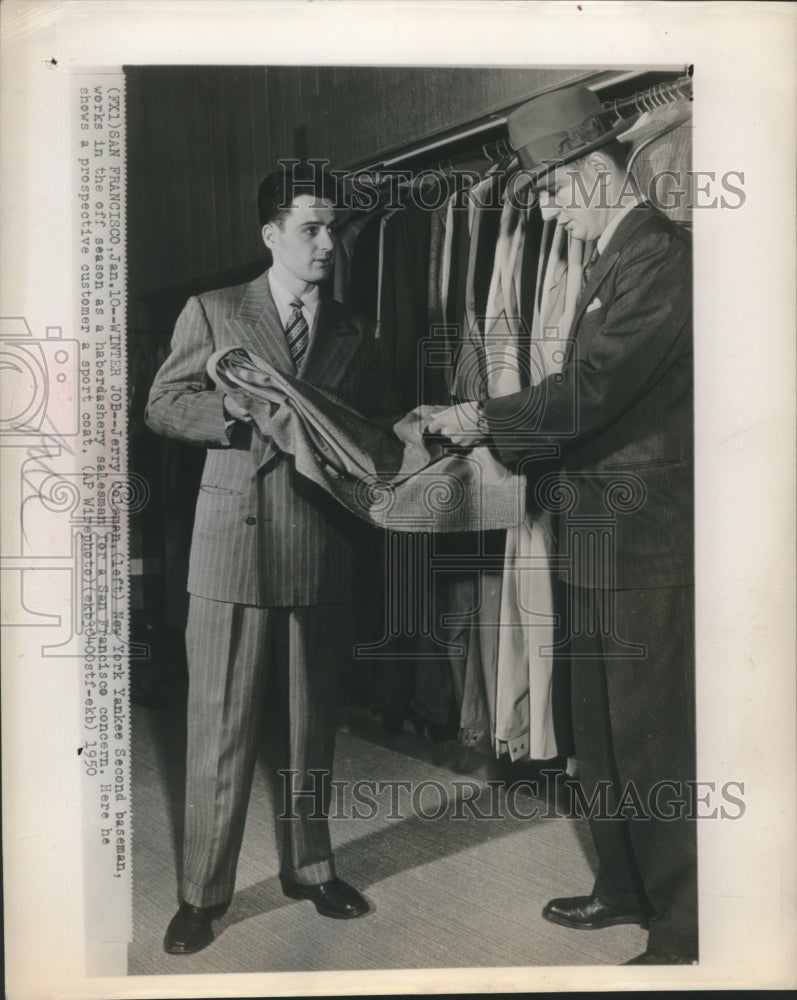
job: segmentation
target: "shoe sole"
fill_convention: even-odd
[[[325,909],[314,900],[300,892],[291,887],[281,883],[283,894],[287,897],[296,900],[312,902],[319,914],[325,917],[333,919],[352,919],[366,915],[370,912],[370,909],[359,910],[354,912],[342,913],[335,911],[330,911]]]
[[[643,957],[638,955],[638,958],[632,959],[621,964],[625,966],[644,966],[653,967],[667,965],[698,965],[698,959],[685,958],[673,956],[665,956],[660,959],[652,959],[638,960]]]
[[[371,910],[365,910],[347,913],[332,912],[323,909],[318,906],[318,904],[314,904],[317,911],[322,916],[333,919],[352,919],[367,915]]]
[[[589,930],[597,930],[624,924],[636,924],[647,930],[648,920],[641,915],[631,915],[606,918],[598,922],[587,923],[571,921],[553,914],[543,912],[542,917],[548,921],[570,929]]]
[[[163,947],[166,953],[172,955],[190,955],[195,954],[203,950],[213,943],[216,938],[212,936],[209,941],[197,947],[191,948],[182,948],[175,946],[168,946],[165,940]]]

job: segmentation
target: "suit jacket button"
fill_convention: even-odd
[[[250,516],[245,519],[245,523],[248,525],[252,525],[256,524],[256,518],[251,516]]]

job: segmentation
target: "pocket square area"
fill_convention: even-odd
[[[602,307],[602,304],[599,298],[597,297],[590,302],[585,311],[588,313],[598,309]]]

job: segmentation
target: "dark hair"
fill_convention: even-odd
[[[261,183],[258,194],[258,214],[261,227],[271,222],[281,225],[290,212],[295,197],[302,194],[308,194],[334,202],[335,198],[335,188],[324,164],[320,161],[306,163],[296,160],[280,160],[278,169],[268,174]]]

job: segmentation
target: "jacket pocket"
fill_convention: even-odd
[[[245,496],[244,492],[240,490],[236,490],[221,486],[208,484],[204,484],[200,486],[200,492],[212,495],[223,496]]]
[[[640,470],[671,467],[688,464],[689,460],[682,458],[661,458],[642,461],[613,463],[602,466],[600,470],[608,472],[615,471]]]

